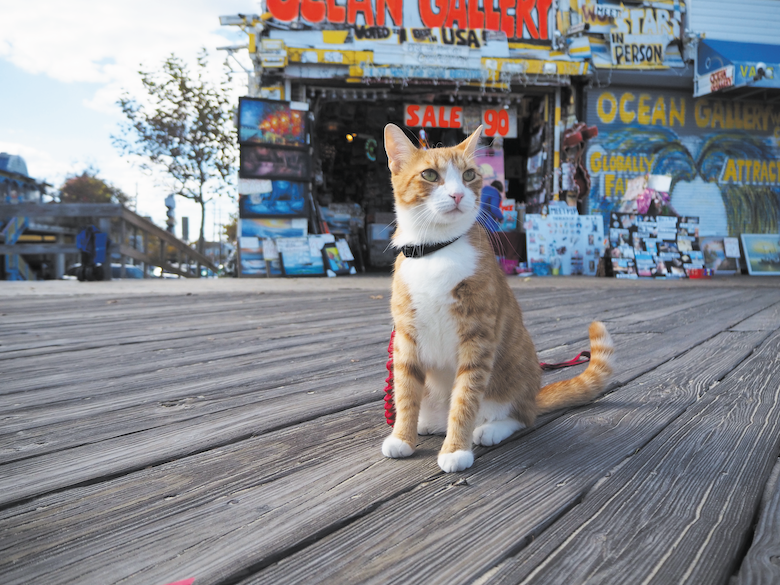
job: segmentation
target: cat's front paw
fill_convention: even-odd
[[[468,450],[459,450],[452,453],[440,453],[438,457],[438,463],[441,469],[446,473],[457,472],[471,467],[474,461],[474,457],[472,451]]]
[[[407,443],[390,434],[384,441],[382,447],[382,452],[385,457],[392,458],[402,458],[410,456],[413,454],[415,449]]]
[[[509,419],[511,420],[506,420],[490,422],[476,428],[473,433],[473,442],[478,445],[489,446],[496,445],[524,427],[521,422]]]

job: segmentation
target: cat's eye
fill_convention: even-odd
[[[426,169],[420,174],[426,181],[433,182],[437,181],[439,177],[438,173],[432,169]]]
[[[469,182],[473,181],[476,178],[476,174],[474,170],[470,169],[469,169],[464,172],[462,176],[464,181]]]

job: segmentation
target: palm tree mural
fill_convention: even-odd
[[[696,158],[675,132],[666,128],[653,128],[627,127],[602,133],[592,144],[599,145],[608,152],[652,158],[651,174],[672,176],[670,194],[674,194],[675,188],[680,182],[693,182],[698,176],[705,182],[717,185],[725,210],[728,227],[728,235],[736,236],[742,233],[777,233],[780,214],[780,186],[742,182],[731,182],[722,180],[723,167],[729,159],[761,161],[766,163],[777,160],[774,150],[760,139],[745,132],[719,132],[705,135]],[[591,212],[606,213],[617,210],[621,204],[618,199],[602,197],[599,182],[594,180],[591,192]]]
[[[744,132],[724,132],[705,136],[698,162],[699,173],[705,181],[718,183],[726,210],[729,228],[729,235],[738,235],[742,233],[777,233],[780,210],[780,188],[776,186],[739,183],[719,182],[722,171],[728,159],[744,159],[765,162],[775,161],[777,157],[771,148],[761,140]]]

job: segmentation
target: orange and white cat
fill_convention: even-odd
[[[385,143],[394,192],[397,221],[394,245],[402,250],[394,266],[391,307],[395,326],[394,354],[394,393],[396,420],[392,434],[383,442],[382,453],[389,458],[409,457],[415,450],[418,434],[447,434],[437,461],[444,472],[458,472],[473,465],[472,443],[494,446],[522,428],[532,425],[538,414],[587,402],[602,392],[612,371],[611,360],[614,345],[603,324],[594,321],[590,327],[591,360],[585,371],[573,379],[541,387],[541,370],[532,340],[524,326],[521,311],[490,246],[487,233],[480,224],[480,193],[483,182],[473,158],[482,127],[455,148],[417,149],[399,127],[389,124],[385,129]]]

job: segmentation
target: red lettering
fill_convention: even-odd
[[[479,2],[472,0],[468,2],[468,28],[473,29],[480,29],[484,28],[484,22],[485,18],[483,12],[480,11]]]
[[[298,16],[300,0],[268,0],[267,4],[267,8],[276,19],[283,21],[290,21],[295,20]]]
[[[550,38],[550,34],[548,28],[548,19],[553,0],[537,0],[537,11],[539,22],[538,28],[539,34],[539,38],[546,40]]]
[[[431,0],[419,0],[419,6],[420,16],[424,26],[428,28],[440,28],[444,23],[448,6],[448,0],[434,0],[438,12],[434,13],[430,4]]]
[[[355,24],[358,12],[364,15],[366,26],[374,26],[373,8],[372,5],[371,0],[348,0],[347,5],[347,22],[350,24]]]
[[[508,10],[515,7],[516,0],[499,0],[499,7],[501,15],[501,30],[506,34],[507,38],[512,38],[515,33],[515,18],[508,14]],[[536,0],[527,0],[530,2],[534,2]]]
[[[432,106],[426,106],[423,116],[422,123],[422,127],[436,127],[436,121],[435,114],[434,110]]]
[[[494,136],[498,128],[497,115],[495,111],[496,110],[488,109],[484,111],[483,118],[483,122],[485,126],[485,136]]]
[[[468,20],[466,0],[450,0],[450,2],[445,26],[452,29],[456,22],[459,29],[468,29],[470,26]]]
[[[462,118],[463,108],[456,106],[445,106],[410,104],[406,104],[404,108],[404,124],[409,127],[415,127],[456,128],[462,128]]]
[[[452,107],[450,117],[450,127],[455,128],[461,128],[462,126],[460,119],[460,115],[462,112],[462,107]]]
[[[505,136],[509,133],[510,127],[510,120],[508,111],[505,109],[494,110],[496,109],[485,109],[483,112],[483,124],[485,128],[485,136],[494,136],[496,135]]]
[[[443,106],[439,108],[439,122],[438,127],[449,128],[450,124],[447,118],[447,108]]]
[[[487,30],[491,30],[495,31],[499,30],[500,14],[494,11],[494,0],[485,0],[484,4],[485,22],[485,27]]]
[[[501,109],[498,116],[499,122],[499,132],[502,136],[506,136],[509,132],[509,112],[505,109]]]
[[[533,20],[531,12],[535,7],[536,3],[536,0],[518,0],[517,5],[517,30],[516,35],[519,39],[524,37],[523,32],[524,24],[530,37],[534,39],[539,39],[539,31]]]
[[[419,110],[420,105],[408,105],[406,111],[406,120],[405,124],[409,127],[415,127],[419,126],[420,119],[417,113]]]
[[[346,20],[346,8],[342,6],[338,6],[335,2],[335,0],[326,0],[327,12],[327,18],[328,22],[335,23],[344,23]]]
[[[325,18],[326,12],[326,7],[323,0],[301,0],[301,15],[307,22],[316,23],[322,22]]]
[[[377,26],[385,26],[385,15],[386,7],[389,12],[394,25],[397,26],[403,26],[403,0],[377,0],[377,7],[376,22]]]

